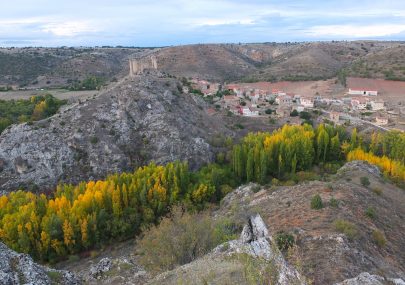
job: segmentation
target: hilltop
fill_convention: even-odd
[[[357,41],[355,42],[331,42],[285,43],[231,44],[201,44],[169,47],[152,49],[137,48],[16,48],[0,49],[0,85],[8,86],[35,88],[69,87],[73,82],[82,81],[90,76],[100,77],[109,82],[117,80],[129,72],[128,59],[153,53],[157,57],[159,69],[167,73],[181,77],[197,77],[214,81],[245,81],[316,80],[332,78],[336,76],[340,70],[344,69],[347,75],[354,76],[390,79],[404,79],[402,55],[405,43],[398,42]]]
[[[225,136],[231,134],[220,119],[207,115],[205,101],[195,96],[182,93],[181,82],[158,73],[150,74],[125,79],[96,96],[64,107],[55,116],[30,124],[26,123],[9,127],[0,135],[0,186],[2,190],[15,190],[20,187],[33,190],[40,188],[52,189],[59,182],[77,183],[82,180],[99,179],[111,173],[130,171],[152,160],[161,164],[176,160],[187,160],[192,170],[213,160],[214,152],[210,142],[216,135]]]

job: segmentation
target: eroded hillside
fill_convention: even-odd
[[[21,187],[28,189],[51,188],[61,181],[76,183],[80,181],[104,177],[108,174],[131,170],[152,160],[161,163],[177,160],[187,160],[192,169],[212,160],[214,154],[208,140],[218,133],[223,135],[230,134],[221,121],[206,114],[204,101],[188,94],[182,94],[182,88],[177,80],[158,74],[150,74],[131,78],[127,78],[94,98],[67,106],[53,117],[30,124],[15,125],[5,130],[0,137],[0,182],[2,190],[9,190]]]

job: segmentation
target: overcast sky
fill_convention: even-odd
[[[405,0],[338,0],[251,0],[247,1],[237,0],[168,0],[164,1],[144,0],[0,0],[0,46],[100,46],[104,45],[143,46],[163,46],[196,43],[312,41],[317,40],[345,40],[368,39],[405,40]]]

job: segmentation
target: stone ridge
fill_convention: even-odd
[[[32,285],[47,285],[52,284],[75,285],[81,284],[81,281],[74,275],[68,271],[55,270],[35,263],[29,255],[25,254],[19,254],[11,250],[7,246],[0,242],[0,284],[5,285],[17,285],[21,284]]]
[[[107,174],[132,170],[151,161],[162,164],[176,160],[188,160],[190,168],[196,168],[211,161],[214,156],[213,150],[209,143],[210,139],[217,134],[231,134],[222,121],[208,115],[204,110],[206,106],[203,100],[192,95],[181,93],[182,87],[180,82],[157,72],[139,76],[127,77],[115,86],[90,99],[64,107],[53,117],[30,124],[13,125],[0,135],[0,188],[4,192],[21,188],[36,190],[52,189],[60,182],[77,183],[84,180],[104,178]]]

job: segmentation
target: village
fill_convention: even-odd
[[[337,125],[345,124],[358,125],[368,124],[383,129],[392,129],[405,130],[405,108],[398,106],[392,107],[392,102],[386,102],[380,94],[379,90],[373,89],[366,86],[359,88],[346,88],[338,93],[327,90],[322,94],[318,92],[302,94],[298,92],[287,92],[279,87],[288,88],[288,82],[280,83],[263,82],[257,83],[246,83],[220,84],[192,78],[192,87],[198,89],[205,98],[211,98],[216,111],[224,110],[233,115],[249,117],[269,117],[280,120],[284,119],[289,123],[300,123],[298,115],[316,111],[320,117]]]

